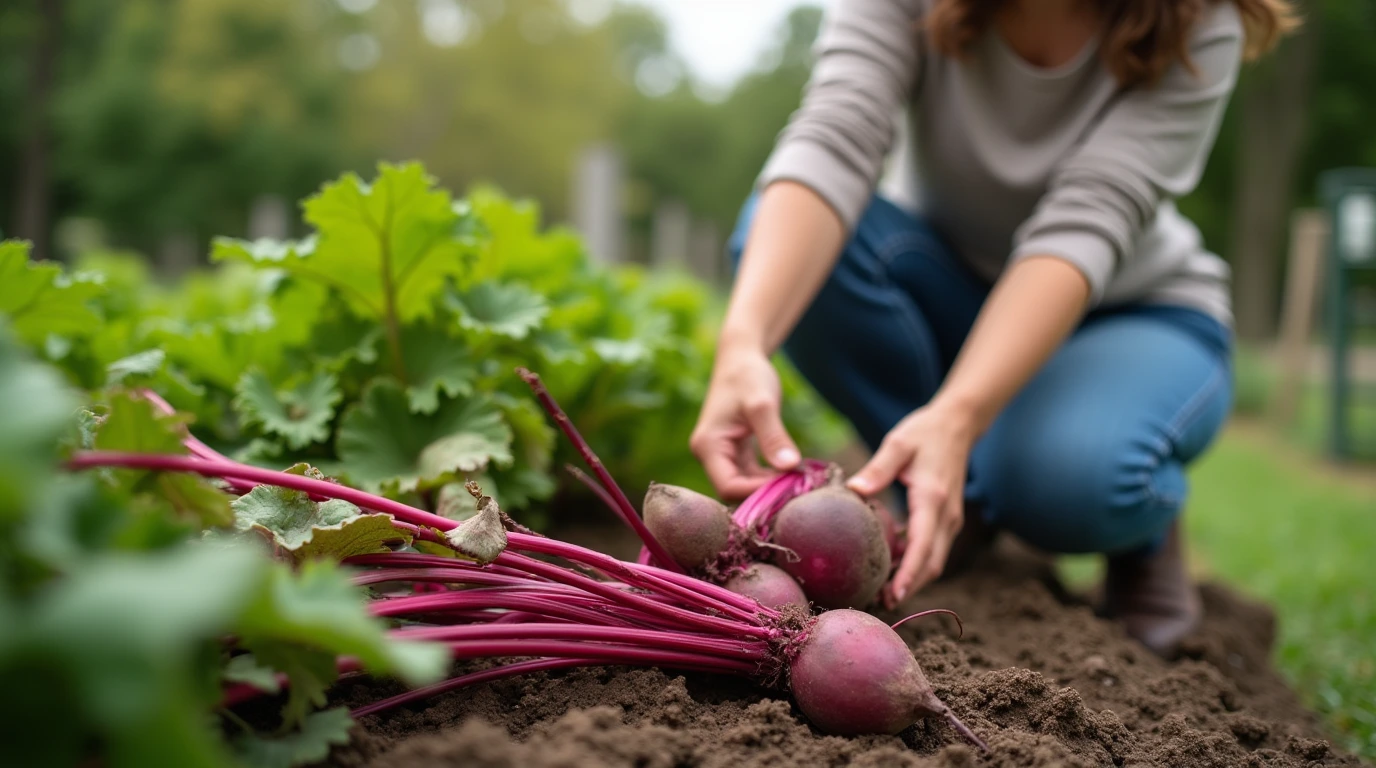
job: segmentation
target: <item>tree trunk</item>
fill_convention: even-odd
[[[39,33],[32,54],[29,88],[29,119],[28,134],[19,165],[16,201],[15,235],[33,242],[32,255],[34,259],[50,258],[50,220],[52,160],[50,106],[55,86],[63,13],[63,0],[37,0],[39,15]]]
[[[1305,24],[1293,37],[1284,42],[1238,91],[1238,162],[1235,176],[1229,243],[1234,271],[1235,309],[1238,337],[1252,342],[1271,339],[1276,328],[1282,260],[1297,170],[1301,157],[1319,41],[1318,21],[1320,0],[1312,0],[1304,5]]]

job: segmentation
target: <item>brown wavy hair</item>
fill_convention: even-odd
[[[1234,2],[1241,15],[1246,35],[1245,59],[1252,60],[1269,51],[1281,38],[1299,25],[1299,18],[1289,0],[1095,0],[1100,9],[1104,34],[1101,56],[1108,69],[1124,87],[1155,84],[1176,60],[1194,72],[1188,49],[1191,27],[1214,2]],[[934,0],[921,26],[934,48],[946,55],[957,57],[990,26],[997,10],[1007,0]]]

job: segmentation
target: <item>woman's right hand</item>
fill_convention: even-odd
[[[800,453],[784,427],[781,418],[781,384],[777,372],[766,355],[758,349],[723,346],[719,348],[707,395],[689,444],[721,498],[742,499],[782,471],[796,467],[801,459]],[[769,466],[761,465],[758,454],[763,454]]]

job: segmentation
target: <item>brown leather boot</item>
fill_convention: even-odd
[[[1182,639],[1197,627],[1203,612],[1200,598],[1186,571],[1178,520],[1172,524],[1162,547],[1150,555],[1140,553],[1108,557],[1104,590],[1104,610],[1107,615],[1122,621],[1128,634],[1158,655],[1165,657],[1174,653]]]

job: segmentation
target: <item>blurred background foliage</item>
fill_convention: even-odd
[[[626,180],[620,204],[632,260],[647,260],[654,211],[664,200],[675,200],[725,234],[778,132],[800,99],[823,9],[800,0],[752,69],[725,91],[706,89],[670,42],[668,23],[649,6],[598,0],[19,0],[0,9],[0,109],[13,118],[0,124],[0,231],[34,240],[38,255],[66,258],[96,241],[155,255],[169,268],[204,256],[210,236],[244,234],[256,199],[299,200],[325,178],[371,168],[377,160],[419,159],[450,190],[488,182],[515,196],[535,198],[554,222],[570,218],[574,167],[580,150],[598,142],[616,147],[623,159]],[[1209,245],[1234,263],[1240,334],[1265,340],[1275,331],[1291,209],[1314,203],[1317,173],[1341,165],[1376,165],[1376,6],[1364,0],[1302,0],[1306,26],[1271,57],[1245,70],[1204,180],[1181,207],[1199,223]]]
[[[343,170],[368,171],[378,159],[418,159],[448,188],[462,191],[485,181],[519,197],[535,198],[554,221],[569,216],[572,165],[583,146],[602,141],[622,150],[629,178],[623,208],[630,230],[645,232],[656,199],[674,197],[727,228],[782,122],[797,103],[821,11],[801,8],[787,20],[775,49],[723,99],[703,100],[683,62],[670,50],[665,22],[645,6],[616,5],[594,23],[578,22],[559,0],[382,0],[128,0],[37,0],[0,8],[0,110],[14,118],[0,123],[0,230],[35,241],[37,255],[67,259],[95,241],[157,255],[178,244],[202,255],[210,236],[244,234],[254,201],[267,195],[294,202]]]

